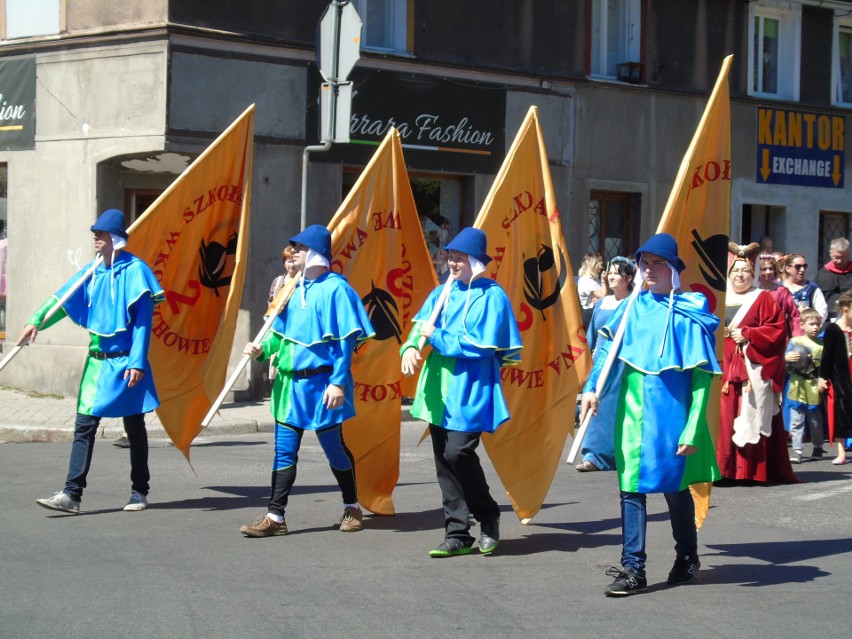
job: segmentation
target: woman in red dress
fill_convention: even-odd
[[[786,434],[780,410],[780,399],[784,381],[787,332],[784,314],[770,292],[754,287],[755,260],[760,248],[757,243],[742,247],[732,243],[729,247],[728,288],[726,299],[726,314],[720,423],[717,447],[717,461],[724,480],[770,483],[793,483],[799,481],[793,473],[787,449]]]

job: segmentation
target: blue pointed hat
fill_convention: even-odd
[[[101,231],[110,233],[121,237],[127,239],[128,235],[125,229],[125,220],[123,212],[117,209],[108,209],[101,214],[96,221],[90,228],[91,231]]]
[[[638,264],[642,254],[646,252],[664,258],[679,273],[683,271],[686,267],[683,261],[679,258],[677,242],[673,236],[667,233],[659,233],[648,239],[635,253],[635,259]]]
[[[290,238],[290,244],[298,243],[309,247],[321,255],[331,263],[332,258],[331,247],[331,234],[323,225],[316,224],[307,227],[304,230]]]
[[[444,246],[445,250],[459,252],[473,257],[479,261],[484,265],[489,263],[493,259],[487,255],[487,238],[485,233],[480,229],[472,227],[466,227],[460,231],[454,239]]]

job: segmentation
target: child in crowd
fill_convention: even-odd
[[[817,374],[822,358],[823,348],[822,340],[818,337],[822,324],[821,315],[811,307],[800,311],[800,322],[804,335],[794,337],[790,340],[785,357],[789,379],[787,398],[790,406],[791,416],[792,453],[790,457],[790,462],[798,464],[803,461],[803,446],[805,423],[809,428],[813,450],[811,455],[813,459],[820,459],[824,456],[823,443],[821,398]]]
[[[826,393],[826,402],[829,430],[829,440],[837,443],[838,450],[837,457],[831,462],[836,465],[847,463],[845,449],[846,439],[850,436],[852,419],[852,377],[850,366],[852,351],[852,289],[841,294],[836,303],[837,309],[837,322],[827,324],[824,334],[823,356],[819,369],[819,389]]]

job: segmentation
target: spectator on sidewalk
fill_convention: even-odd
[[[834,303],[841,294],[848,290],[852,290],[852,262],[850,262],[850,245],[847,239],[842,237],[833,239],[830,244],[829,255],[830,259],[818,272],[815,282],[824,295],[830,318],[834,319],[840,315],[835,310]]]
[[[65,317],[89,331],[90,343],[79,391],[74,437],[65,488],[51,497],[37,500],[38,504],[48,509],[78,514],[89,471],[97,430],[102,417],[121,417],[129,440],[131,473],[131,495],[124,511],[140,511],[148,507],[147,497],[149,490],[148,445],[144,414],[155,409],[159,403],[147,355],[150,342],[154,305],[164,299],[164,293],[151,269],[141,260],[124,249],[127,238],[123,212],[111,208],[101,214],[91,229],[94,234],[94,250],[103,260],[87,282],[81,285],[54,315],[43,325],[44,317],[64,293],[89,270],[89,264],[71,279],[28,320],[17,344],[32,343],[39,332]]]
[[[603,263],[601,255],[595,252],[585,254],[578,272],[577,289],[581,310],[583,325],[587,333],[590,323],[593,309],[597,301],[605,296],[606,292],[600,281],[600,276],[603,269]]]
[[[241,527],[240,532],[247,537],[281,536],[288,533],[285,512],[296,476],[299,449],[305,430],[315,431],[342,494],[343,508],[339,529],[345,533],[363,529],[363,514],[358,504],[354,459],[344,440],[342,427],[345,420],[354,416],[354,382],[351,372],[352,357],[356,346],[372,336],[374,332],[361,301],[344,277],[331,271],[331,235],[322,225],[312,225],[291,238],[295,262],[303,275],[298,287],[260,344],[248,343],[243,351],[247,355],[264,360],[276,355],[278,372],[273,384],[270,408],[275,420],[275,447],[268,512],[252,523]]]

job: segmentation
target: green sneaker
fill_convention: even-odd
[[[458,538],[448,538],[435,549],[429,551],[429,556],[433,558],[441,558],[464,555],[470,554],[472,550],[472,543],[466,544]]]

